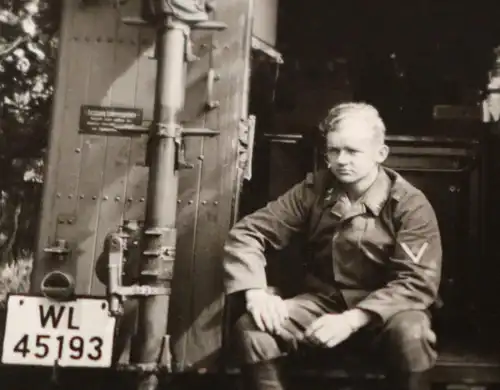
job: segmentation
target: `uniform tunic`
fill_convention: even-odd
[[[227,294],[254,288],[267,288],[265,271],[266,261],[265,252],[267,248],[282,249],[298,234],[305,234],[310,254],[307,264],[307,283],[326,287],[342,298],[347,308],[357,307],[375,314],[383,323],[399,312],[410,310],[426,310],[436,301],[441,274],[442,252],[440,233],[436,216],[432,206],[424,194],[393,170],[381,167],[374,183],[357,202],[351,205],[341,186],[330,171],[320,171],[314,174],[308,174],[306,178],[275,200],[270,202],[263,208],[241,219],[231,230],[225,245],[224,269],[225,275],[225,287]]]

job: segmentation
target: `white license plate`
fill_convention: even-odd
[[[2,363],[7,364],[39,366],[52,366],[56,363],[62,367],[107,367],[111,365],[115,319],[108,314],[108,302],[102,299],[86,298],[80,298],[67,302],[57,302],[43,297],[14,295],[10,295],[8,299],[6,324],[2,355]]]

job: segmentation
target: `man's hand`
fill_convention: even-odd
[[[259,329],[274,334],[279,334],[284,323],[288,316],[288,309],[283,299],[277,295],[271,294],[264,290],[260,289],[254,289],[246,291],[246,306],[247,310],[251,315]]]
[[[304,340],[310,342],[311,344],[328,348],[332,348],[344,341],[360,328],[364,326],[370,321],[370,317],[367,313],[357,309],[354,309],[340,314],[328,314],[324,315],[312,323],[304,332]]]

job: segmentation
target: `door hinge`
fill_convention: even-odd
[[[246,119],[240,120],[239,125],[239,142],[240,146],[239,163],[240,170],[241,168],[243,172],[243,179],[250,181],[252,176],[252,171],[253,153],[255,137],[256,119],[256,115],[251,115]]]

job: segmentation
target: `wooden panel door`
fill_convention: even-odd
[[[105,295],[105,288],[95,275],[95,262],[102,250],[106,235],[127,220],[141,221],[144,217],[148,169],[145,164],[146,136],[133,136],[81,133],[79,123],[81,105],[89,105],[137,108],[142,110],[144,125],[152,120],[156,66],[154,58],[154,30],[124,25],[119,18],[128,15],[138,15],[140,2],[127,2],[118,13],[111,3],[104,2],[94,6],[80,6],[75,2],[64,2],[56,92],[36,261],[32,279],[34,292],[40,291],[40,282],[50,270],[59,269],[74,277],[78,294]],[[182,119],[185,127],[205,127],[220,131],[219,137],[186,137],[186,158],[195,167],[179,171],[177,250],[169,320],[174,371],[196,370],[203,373],[217,370],[222,342],[222,316],[224,304],[222,284],[222,249],[228,231],[234,221],[241,173],[239,166],[241,125],[248,117],[249,56],[251,45],[251,4],[249,0],[218,3],[215,19],[225,22],[229,27],[223,32],[194,32],[192,36],[193,50],[200,60],[189,63],[186,90],[186,101]],[[133,303],[127,312],[129,325],[120,341],[121,362],[128,360],[128,345],[134,329],[135,309]],[[44,250],[56,240],[64,240],[72,251],[59,262]],[[211,68],[219,75],[212,92],[207,90],[207,78]],[[216,102],[211,109],[208,103]]]
[[[178,209],[178,240],[169,323],[169,332],[172,336],[172,352],[175,371],[211,372],[219,368],[222,340],[222,332],[224,301],[222,285],[222,266],[223,246],[227,233],[234,221],[241,174],[239,167],[239,140],[241,123],[247,119],[249,65],[251,21],[249,0],[238,0],[229,2],[218,2],[214,18],[229,25],[225,31],[212,34],[201,32],[194,35],[194,50],[200,60],[191,64],[189,69],[184,117],[186,127],[205,127],[220,131],[220,135],[212,138],[193,138],[186,140],[186,157],[196,167],[181,172],[179,186]],[[211,97],[207,96],[206,79],[209,69],[214,69],[219,76]],[[207,111],[206,106],[209,98],[218,102],[218,107]]]
[[[104,295],[104,287],[94,276],[95,259],[102,250],[105,235],[111,231],[115,231],[125,218],[142,218],[147,170],[144,165],[144,151],[145,139],[140,137],[82,132],[80,128],[80,109],[85,105],[139,108],[143,110],[145,119],[151,119],[154,87],[154,61],[148,58],[148,52],[153,42],[153,36],[121,22],[121,15],[110,2],[92,6],[81,5],[77,2],[64,2],[60,40],[56,87],[40,224],[36,260],[32,277],[32,292],[39,292],[41,279],[51,270],[58,269],[69,273],[76,280],[76,294]],[[70,251],[61,262],[44,250],[57,240],[65,240]],[[136,2],[129,2],[122,12],[135,12]]]

